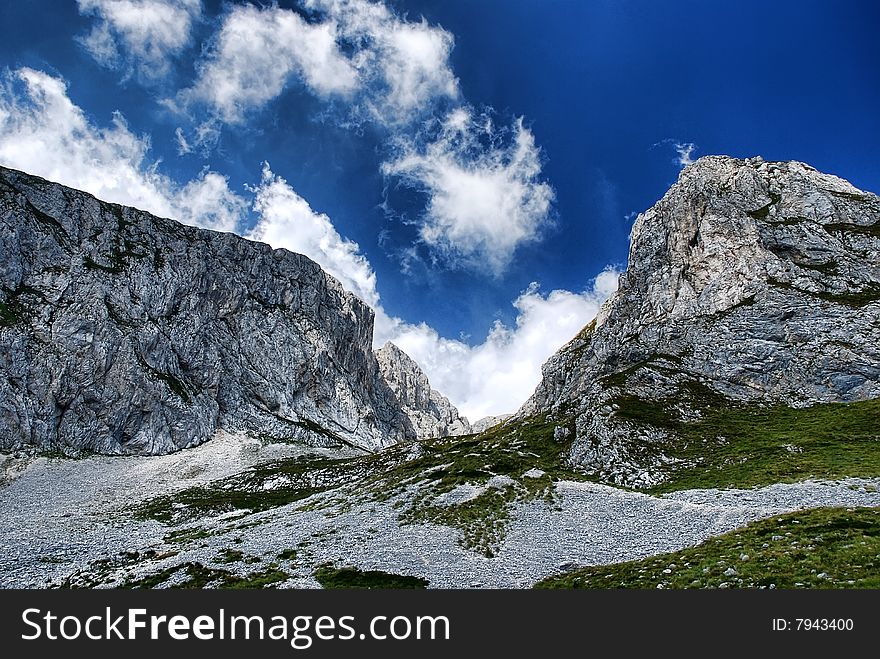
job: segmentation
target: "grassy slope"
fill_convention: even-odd
[[[219,512],[238,509],[267,510],[345,484],[347,494],[334,505],[346,506],[371,500],[387,500],[408,490],[406,502],[401,501],[400,523],[438,523],[461,531],[460,545],[491,558],[504,539],[514,502],[541,499],[553,501],[554,479],[588,480],[590,476],[572,468],[564,459],[572,440],[554,440],[554,428],[564,424],[539,417],[491,429],[479,435],[424,441],[415,446],[397,446],[369,456],[339,460],[292,459],[253,468],[240,475],[152,500],[138,510],[140,516],[177,524]],[[732,405],[698,384],[690,383],[674,401],[648,401],[624,396],[618,397],[616,415],[628,421],[667,429],[670,439],[661,449],[676,461],[664,466],[666,480],[651,490],[656,493],[695,488],[749,487],[812,478],[869,477],[880,475],[880,400],[846,404],[827,404],[801,409]],[[514,480],[498,487],[486,488],[473,499],[443,506],[436,498],[464,484],[482,486],[498,474]],[[172,531],[168,539],[185,544],[214,532],[195,527]],[[645,447],[645,461],[653,460],[661,446]],[[699,415],[680,414],[682,400]],[[546,472],[537,478],[523,477],[530,468]]]
[[[700,409],[700,418],[693,420],[684,420],[662,403],[623,397],[616,413],[623,418],[664,428],[671,432],[672,439],[663,451],[678,461],[666,467],[666,481],[651,490],[656,493],[696,488],[754,487],[780,482],[794,482],[810,478],[871,477],[880,475],[880,399],[844,404],[823,404],[798,409],[781,406],[764,407],[753,405],[718,404],[717,399],[712,399]]]
[[[139,506],[135,512],[139,517],[177,524],[218,513],[244,509],[255,511],[277,507],[341,485],[358,484],[349,496],[375,500],[386,500],[410,488],[416,488],[411,502],[400,511],[401,523],[434,523],[447,525],[462,531],[462,546],[490,556],[502,539],[513,501],[552,497],[552,481],[560,478],[581,479],[586,477],[564,463],[563,454],[570,446],[570,440],[557,441],[552,437],[556,424],[541,418],[534,418],[506,428],[497,427],[478,435],[424,441],[419,443],[416,458],[410,446],[393,447],[373,455],[339,460],[298,458],[258,466],[231,477],[156,498]],[[436,497],[462,484],[483,485],[495,475],[511,476],[517,483],[497,488],[490,488],[470,501],[444,506],[433,503]],[[185,543],[196,540],[210,532],[187,528],[172,532],[167,539]],[[522,475],[531,469],[541,469],[545,475],[526,479]]]
[[[585,568],[562,575],[548,578],[536,584],[537,588],[713,588],[721,587],[832,588],[880,588],[880,509],[864,508],[822,508],[797,512],[757,522],[738,530],[711,539],[698,546],[637,561]]]

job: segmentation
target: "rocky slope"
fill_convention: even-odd
[[[514,414],[503,414],[501,415],[492,415],[481,418],[471,424],[471,432],[476,433],[481,433],[511,418]]]
[[[245,431],[274,440],[296,440],[327,446],[347,443],[369,449],[435,432],[429,416],[419,415],[416,429],[381,374],[372,347],[373,311],[306,257],[234,236],[190,227],[131,208],[105,203],[85,194],[17,171],[0,169],[0,450],[27,447],[73,451],[160,454],[204,442],[219,428]],[[447,404],[437,422],[453,427],[458,414]],[[420,383],[424,376],[410,368],[410,378]]]
[[[460,416],[458,411],[447,398],[432,388],[427,377],[416,363],[393,343],[389,342],[375,352],[382,376],[400,403],[402,410],[409,420],[418,438],[435,438],[467,434],[471,432],[470,424],[466,418]]]
[[[518,414],[522,417],[548,410],[558,420],[557,437],[574,438],[569,458],[612,482],[644,486],[662,479],[658,467],[666,459],[663,448],[674,433],[663,417],[686,423],[717,407],[780,404],[797,407],[835,401],[853,401],[880,397],[880,199],[832,175],[823,174],[804,164],[711,156],[702,158],[684,170],[678,181],[656,205],[638,217],[632,231],[628,270],[621,278],[618,292],[605,304],[597,319],[545,364],[542,383]]]

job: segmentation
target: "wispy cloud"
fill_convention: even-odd
[[[96,24],[87,35],[80,38],[80,42],[99,63],[108,68],[124,70],[126,77],[135,74],[145,81],[155,81],[167,76],[172,59],[190,44],[193,23],[200,17],[202,11],[201,0],[77,0],[80,13],[95,16]]]
[[[159,172],[159,163],[149,159],[150,138],[133,134],[121,114],[115,112],[108,126],[100,127],[91,123],[80,108],[70,100],[64,80],[29,68],[5,73],[0,84],[0,163],[87,191],[105,200],[133,206],[187,223],[225,231],[235,230],[247,209],[247,202],[229,189],[227,179],[216,172],[205,170],[196,178],[182,185]]]
[[[518,246],[536,239],[547,224],[554,195],[553,189],[540,179],[541,169],[540,151],[530,130],[518,118],[509,129],[497,130],[488,115],[475,117],[469,109],[461,107],[448,114],[430,138],[398,138],[396,158],[383,163],[383,174],[400,177],[404,184],[424,192],[428,199],[420,230],[420,239],[451,264],[463,263],[499,275],[505,270]]]
[[[667,138],[654,144],[652,148],[654,148],[666,145],[670,146],[674,149],[676,156],[673,162],[682,167],[688,166],[694,162],[693,154],[699,148],[694,142],[683,142],[673,138]]]
[[[694,161],[692,155],[696,148],[697,148],[695,144],[690,142],[686,143],[681,143],[677,142],[673,144],[678,156],[678,164],[684,167],[693,163]]]

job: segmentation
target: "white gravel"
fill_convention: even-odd
[[[123,567],[115,576],[121,579],[141,576],[190,560],[247,573],[275,560],[293,577],[282,585],[293,587],[317,587],[311,575],[316,565],[326,562],[425,577],[432,587],[527,587],[545,576],[579,565],[612,563],[684,548],[757,519],[805,507],[826,506],[880,506],[880,479],[850,479],[834,482],[813,481],[748,490],[693,490],[656,497],[594,484],[562,481],[556,484],[556,502],[549,504],[543,500],[516,504],[505,540],[493,559],[459,547],[457,530],[432,524],[402,526],[397,522],[401,509],[398,499],[349,506],[342,490],[259,513],[217,515],[194,524],[215,534],[181,547],[163,542],[170,528],[157,522],[133,520],[126,508],[147,498],[226,476],[257,463],[304,453],[304,448],[287,445],[264,445],[257,441],[225,433],[198,448],[163,457],[91,457],[81,460],[38,458],[0,464],[0,587],[40,587],[53,585],[97,559],[109,558],[123,551],[180,550],[176,555]],[[217,554],[224,549],[234,549],[263,560],[251,565],[217,564]],[[463,486],[448,495],[452,500],[467,500],[477,488]],[[279,561],[278,552],[296,548],[296,560]],[[309,504],[333,498],[343,502],[324,509]]]

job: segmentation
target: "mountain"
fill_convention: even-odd
[[[205,442],[218,428],[243,431],[272,440],[295,440],[323,446],[349,444],[369,450],[437,432],[428,411],[407,398],[407,411],[418,408],[415,427],[383,375],[372,349],[373,311],[309,258],[232,235],[187,226],[131,208],[103,202],[89,195],[15,170],[0,168],[0,441],[0,450],[27,447],[78,452],[161,454]],[[439,396],[437,427],[453,430],[459,414]],[[418,368],[400,353],[411,382],[430,387]]]
[[[467,434],[472,431],[467,418],[461,417],[458,411],[445,396],[431,388],[429,380],[416,363],[405,353],[392,343],[388,342],[376,352],[381,374],[400,403],[403,411],[414,428],[417,437],[426,439]]]
[[[481,433],[507,420],[513,416],[512,414],[501,414],[503,415],[486,416],[476,421],[471,424],[471,433]]]
[[[710,156],[687,167],[663,198],[637,219],[632,230],[628,269],[621,278],[618,292],[603,306],[597,318],[544,365],[542,382],[517,415],[521,418],[548,411],[557,422],[555,436],[572,441],[568,459],[610,482],[646,487],[663,480],[663,466],[672,459],[666,449],[681,428],[723,408],[758,410],[775,405],[796,410],[823,403],[860,401],[880,397],[880,198],[802,163]]]

